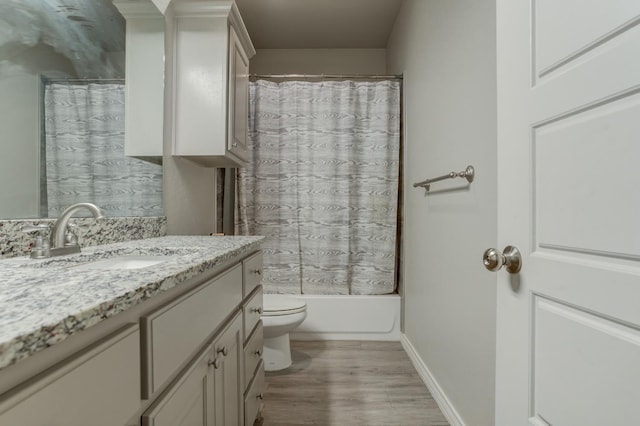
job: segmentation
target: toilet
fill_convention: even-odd
[[[276,371],[284,369],[288,367],[292,364],[289,338],[289,333],[301,324],[307,316],[305,301],[291,296],[272,294],[265,294],[263,297],[263,311],[261,318],[263,323],[264,341],[264,346],[263,357],[265,364],[265,371]]]

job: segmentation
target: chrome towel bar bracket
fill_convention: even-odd
[[[453,171],[445,175],[415,183],[414,182],[413,187],[422,187],[428,192],[432,183],[448,179],[452,179],[457,177],[464,178],[470,183],[474,181],[475,171],[473,166],[469,165],[464,171],[457,172]]]

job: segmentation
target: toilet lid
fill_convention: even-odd
[[[263,296],[263,315],[270,316],[292,314],[302,312],[306,310],[306,304],[304,300],[293,297],[290,297],[282,295],[273,295],[267,294]]]

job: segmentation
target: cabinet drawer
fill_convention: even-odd
[[[85,352],[52,368],[27,386],[11,393],[0,402],[0,425],[19,425],[40,426],[47,425],[84,426],[88,424],[109,426],[125,424],[140,406],[140,381],[140,336],[137,324],[130,326],[97,344]]]
[[[248,296],[257,286],[261,284],[263,267],[263,261],[262,252],[258,252],[243,261],[243,272],[244,286],[243,297]]]
[[[254,374],[258,365],[262,359],[263,347],[263,341],[264,343],[262,322],[260,320],[244,349],[244,390],[247,387],[253,378]]]
[[[245,426],[252,426],[260,410],[263,398],[263,394],[265,387],[264,363],[260,361],[260,365],[252,382],[245,396]]]
[[[263,294],[262,287],[259,288],[247,302],[246,300],[243,310],[244,322],[244,342],[248,339],[252,331],[260,319],[263,309]]]
[[[241,265],[239,264],[209,281],[183,297],[151,314],[141,318],[144,338],[143,387],[142,398],[147,398],[164,383],[237,307],[242,299],[242,272]]]

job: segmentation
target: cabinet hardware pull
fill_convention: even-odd
[[[260,276],[262,272],[260,269],[256,269],[252,271],[254,272],[253,273],[259,276]]]
[[[218,369],[220,366],[219,360],[217,356],[213,361],[209,361],[208,364],[208,366],[212,366],[215,368],[213,369]]]
[[[261,307],[257,308],[253,308],[253,312],[260,314],[264,313],[263,312],[263,308]]]
[[[261,356],[263,352],[261,351],[263,350],[257,350],[253,353],[259,357]]]
[[[228,355],[228,351],[226,347],[227,346],[223,346],[223,347],[217,350],[217,353],[222,353],[223,356],[227,356]]]
[[[256,397],[256,398],[261,400],[265,399],[263,397],[263,393],[259,393]]]

